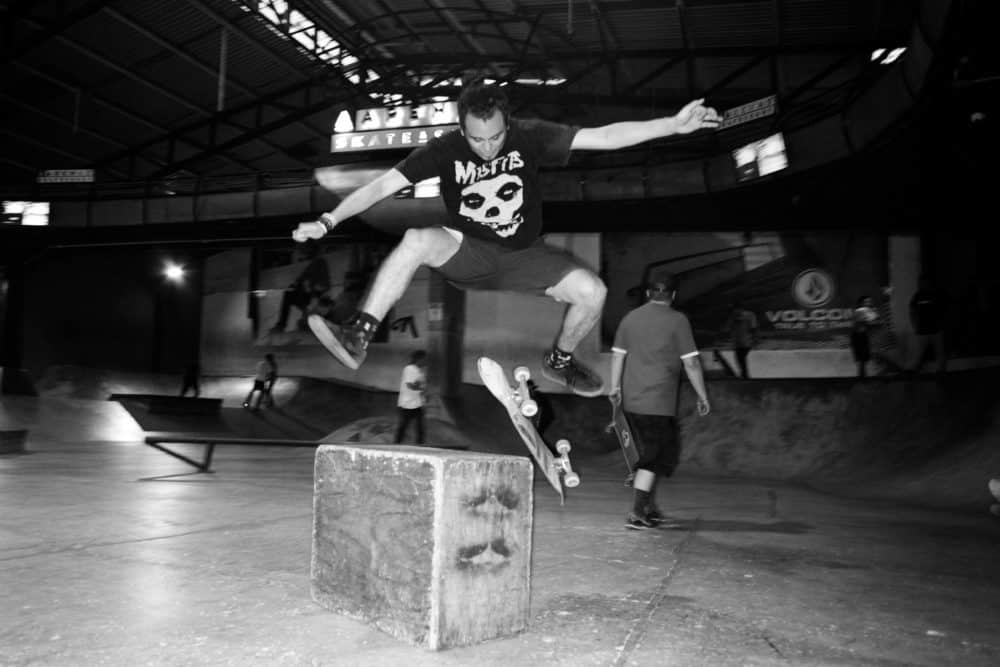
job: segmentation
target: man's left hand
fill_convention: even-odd
[[[713,128],[718,127],[722,119],[714,108],[704,106],[704,99],[697,99],[687,104],[674,116],[675,126],[675,132],[679,134],[687,134],[705,128]]]
[[[697,398],[697,411],[700,416],[705,416],[709,414],[710,410],[710,405],[708,399]]]

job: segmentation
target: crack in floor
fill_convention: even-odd
[[[620,667],[626,663],[630,654],[640,642],[647,630],[653,618],[667,596],[667,590],[681,562],[685,548],[689,545],[696,535],[701,521],[700,516],[694,519],[690,532],[678,546],[675,552],[676,558],[666,575],[660,580],[646,604],[644,614],[636,624],[632,627],[618,651],[615,659],[612,663],[613,667]]]

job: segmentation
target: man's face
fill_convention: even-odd
[[[488,161],[494,159],[502,148],[506,137],[507,127],[502,113],[498,109],[487,119],[483,120],[467,113],[464,123],[463,131],[465,138],[473,152],[484,161]]]

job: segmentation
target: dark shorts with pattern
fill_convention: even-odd
[[[639,458],[635,468],[650,471],[662,476],[670,476],[676,468],[679,460],[679,437],[677,419],[672,416],[639,414],[626,411],[627,418],[638,446]]]
[[[499,290],[543,294],[547,288],[554,286],[573,270],[582,267],[579,261],[564,250],[547,245],[540,238],[525,249],[511,250],[465,234],[458,250],[448,261],[436,270],[459,289]]]

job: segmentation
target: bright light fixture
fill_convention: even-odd
[[[163,273],[165,277],[172,282],[181,282],[185,274],[184,268],[176,263],[169,262],[165,265]]]

